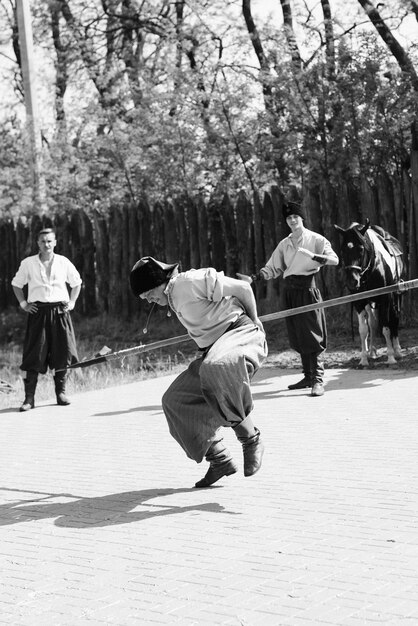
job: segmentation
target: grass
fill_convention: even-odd
[[[120,385],[153,377],[182,371],[197,353],[194,341],[186,342],[147,353],[134,355],[93,366],[71,370],[67,386],[68,395],[81,392]],[[110,318],[105,315],[92,318],[81,318],[74,313],[73,317],[80,360],[93,357],[106,345],[115,351],[171,337],[185,334],[185,330],[175,317],[167,318],[164,310],[155,310],[152,316],[148,334],[144,335],[142,331],[146,317],[129,320]],[[0,409],[18,408],[24,397],[23,372],[19,369],[26,320],[24,314],[18,310],[0,314]],[[333,309],[327,315],[329,341],[325,359],[326,367],[358,367],[359,341],[356,327],[354,341],[351,332],[350,317],[346,310]],[[286,327],[282,320],[265,324],[270,355],[265,366],[288,368],[300,368],[300,357],[288,347]],[[418,319],[411,316],[402,320],[400,335],[404,356],[398,368],[418,369]],[[55,395],[52,374],[39,376],[36,401],[55,401]],[[386,367],[382,342],[381,355],[372,367]]]
[[[185,342],[175,346],[142,354],[138,354],[89,367],[71,370],[67,385],[68,395],[85,391],[119,385],[160,375],[179,372],[189,363],[196,351],[193,342]],[[174,318],[166,319],[163,311],[155,311],[152,317],[149,332],[145,335],[141,332],[145,322],[142,318],[130,321],[109,318],[106,314],[95,318],[83,318],[73,315],[79,359],[83,360],[95,356],[105,345],[116,351],[174,336],[186,334],[184,328]],[[11,312],[0,315],[0,408],[19,407],[24,397],[23,373],[20,368],[26,317],[18,312]],[[55,399],[53,376],[49,373],[39,377],[36,395],[36,401],[46,401]]]

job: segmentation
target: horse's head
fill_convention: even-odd
[[[342,261],[342,265],[345,272],[347,287],[352,292],[358,291],[361,286],[363,277],[369,265],[370,259],[370,241],[364,236],[369,226],[369,220],[364,224],[352,223],[349,228],[344,229],[337,225],[334,225],[341,237],[341,245],[340,254]]]

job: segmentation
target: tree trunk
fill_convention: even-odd
[[[56,74],[55,104],[56,118],[60,128],[65,130],[65,118],[64,97],[67,89],[68,75],[68,60],[67,47],[62,41],[60,25],[61,14],[59,2],[52,0],[49,4],[49,9],[51,17],[51,25],[52,39],[56,55],[56,64],[55,62]]]
[[[325,41],[326,49],[326,74],[328,79],[334,77],[335,73],[335,46],[334,41],[335,39],[333,29],[333,22],[329,0],[321,0],[321,2],[324,18]]]
[[[283,23],[285,35],[290,52],[294,69],[298,74],[302,69],[302,61],[297,42],[296,36],[294,30],[290,0],[280,0],[283,16]]]
[[[418,91],[418,76],[415,70],[412,60],[393,35],[391,31],[381,17],[378,11],[369,0],[358,0],[368,16],[370,20],[374,25],[378,33],[385,43],[394,57],[395,57],[402,71],[409,75],[412,85],[415,91]]]
[[[409,227],[409,278],[414,280],[418,275],[418,190],[418,121],[415,121],[411,127],[412,138],[411,155],[411,183],[412,190],[410,208],[410,212],[408,217]]]

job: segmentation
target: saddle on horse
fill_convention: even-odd
[[[387,252],[390,256],[395,257],[402,256],[403,252],[400,242],[381,227],[377,225],[371,225],[370,228],[378,235],[379,239]]]

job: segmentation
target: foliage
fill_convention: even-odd
[[[373,181],[382,169],[389,172],[406,163],[409,150],[409,128],[415,113],[415,98],[408,75],[401,72],[373,27],[365,28],[366,15],[357,27],[342,25],[342,9],[333,19],[335,52],[332,65],[324,37],[323,16],[295,2],[295,32],[301,60],[298,71],[280,24],[256,19],[263,57],[254,58],[253,39],[246,31],[240,4],[234,0],[145,1],[138,3],[115,0],[88,2],[84,0],[55,0],[48,4],[36,2],[33,10],[35,45],[43,51],[44,66],[43,79],[43,162],[48,208],[53,212],[76,207],[109,206],[127,197],[140,198],[145,192],[151,201],[186,194],[220,195],[246,187],[261,187],[278,179],[284,190],[311,178],[324,178],[337,185],[342,180],[356,181],[361,174]],[[0,162],[5,164],[0,175],[0,215],[16,215],[31,212],[29,159],[21,124],[16,117],[6,116],[0,122]],[[10,23],[9,35],[18,52],[13,14],[4,1],[0,4]],[[360,18],[359,6],[352,1],[353,20]],[[398,4],[393,0],[386,6],[397,16]],[[399,22],[388,13],[387,22],[395,29]],[[265,58],[265,65],[260,72],[258,59]],[[403,20],[408,9],[398,13]],[[414,59],[415,48],[408,50]]]

